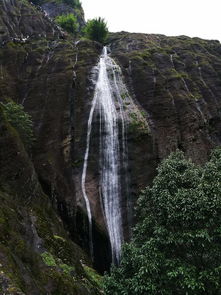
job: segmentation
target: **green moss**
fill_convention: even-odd
[[[127,98],[128,97],[128,93],[126,92],[124,93],[123,94],[122,92],[121,97],[123,100]]]
[[[47,275],[49,278],[55,282],[56,282],[55,287],[51,293],[53,295],[78,295],[78,283],[70,276],[60,272],[56,271],[57,270],[52,268],[48,271]]]
[[[64,238],[57,235],[52,236],[56,239],[60,240],[64,242],[66,241]]]
[[[170,69],[169,69],[167,73],[169,76],[169,78],[174,79],[189,79],[189,77],[187,73],[185,72],[179,72],[172,68]]]
[[[55,266],[53,267],[57,266],[56,262],[52,254],[48,252],[45,252],[41,254],[41,256],[44,262],[47,266],[51,266],[51,267]]]
[[[24,111],[24,107],[23,106],[12,101],[5,104],[0,103],[2,107],[6,120],[16,129],[20,136],[23,142],[27,149],[29,149],[33,144],[34,140],[33,129],[33,125],[32,120],[30,115]]]
[[[91,281],[95,282],[98,287],[102,289],[103,287],[103,277],[98,274],[95,270],[85,265],[84,264],[84,269],[88,277]]]
[[[142,114],[141,113],[139,117],[137,113],[130,113],[129,115],[131,120],[130,121],[128,128],[128,132],[134,134],[136,137],[137,138],[141,136],[141,135],[145,135],[149,134],[149,129],[147,125],[147,123]]]
[[[62,270],[64,273],[69,274],[75,272],[75,267],[67,265],[68,264],[59,264],[59,266]]]
[[[75,267],[73,266],[71,266],[62,262],[62,260],[58,258],[53,256],[50,252],[45,252],[41,254],[42,259],[45,264],[46,265],[50,267],[56,267],[66,274],[69,274],[75,272]]]

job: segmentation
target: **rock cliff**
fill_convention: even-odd
[[[7,121],[4,115],[2,107],[0,107],[0,177],[0,198],[1,202],[0,217],[0,294],[7,294],[95,294],[99,294],[99,287],[91,274],[96,275],[90,267],[90,261],[80,247],[71,241],[69,236],[65,230],[61,220],[52,208],[51,204],[48,198],[44,193],[38,180],[38,177],[32,162],[24,147],[17,132]]]
[[[190,38],[185,36],[171,37],[160,35],[133,34],[125,32],[110,34],[109,40],[112,55],[121,66],[123,73],[131,94],[145,116],[150,129],[148,134],[139,136],[134,140],[134,133],[129,138],[130,151],[129,156],[131,171],[131,181],[132,195],[136,198],[137,191],[143,188],[152,178],[155,173],[156,164],[177,149],[183,150],[188,158],[199,164],[205,163],[211,149],[220,144],[221,136],[220,129],[221,119],[220,115],[221,107],[221,46],[218,40],[203,40],[199,38]],[[132,204],[134,199],[132,196]]]
[[[0,4],[0,101],[5,102],[11,99],[18,103],[22,104],[33,120],[36,141],[30,155],[25,150],[18,136],[1,115],[0,158],[0,189],[5,215],[9,214],[9,228],[3,225],[5,237],[1,242],[0,263],[5,266],[6,275],[0,279],[9,290],[11,284],[26,294],[45,294],[45,290],[51,294],[98,294],[97,285],[89,280],[84,269],[85,264],[91,265],[82,249],[89,253],[88,232],[88,221],[80,184],[86,143],[87,123],[94,91],[97,72],[95,67],[102,50],[101,44],[87,40],[75,40],[62,31],[47,15],[55,16],[67,8],[66,4],[42,1],[41,5],[46,12],[24,0],[2,0]],[[133,100],[146,122],[144,125],[137,116],[132,114],[127,132],[128,144],[128,162],[129,196],[123,195],[122,200],[125,239],[129,238],[131,225],[133,221],[133,208],[138,192],[151,182],[156,172],[156,165],[173,150],[180,149],[197,163],[202,164],[206,159],[212,147],[220,145],[221,137],[221,47],[219,42],[185,37],[168,37],[161,35],[132,34],[125,32],[110,34],[108,41],[112,56],[121,67],[124,81]],[[98,123],[95,119],[94,123],[86,184],[93,214],[94,258],[94,266],[101,271],[108,268],[110,261],[110,247],[100,201],[98,175],[99,177]],[[15,232],[23,250],[17,250],[28,254],[24,259],[20,252],[13,256],[12,246],[15,240],[5,241]],[[49,274],[44,279],[38,274],[49,267],[43,263],[48,260],[52,263]],[[18,276],[10,277],[12,267],[17,270]],[[77,269],[74,273],[74,281],[70,279],[71,267]],[[62,269],[61,264],[68,268],[68,279]],[[21,277],[21,269],[28,266],[29,270]],[[34,258],[33,267],[29,266],[29,256]],[[64,256],[58,254],[60,248],[65,249]],[[68,257],[74,257],[68,265]],[[131,107],[125,103],[125,109]],[[62,244],[67,243],[67,250]],[[78,252],[75,258],[72,253]],[[57,286],[61,279],[61,287]],[[11,232],[16,223],[17,227]]]
[[[74,214],[76,205],[72,175],[71,144],[73,123],[71,117],[73,109],[73,89],[75,82],[74,66],[76,62],[77,49],[73,40],[67,38],[63,32],[40,10],[26,1],[5,1],[0,2],[1,20],[1,46],[0,50],[1,70],[1,102],[5,103],[11,99],[23,105],[26,111],[32,116],[36,141],[32,151],[28,154],[23,145],[18,134],[10,125],[5,118],[1,106],[0,127],[0,185],[1,211],[0,226],[1,236],[0,249],[1,263],[0,293],[9,294],[99,294],[99,286],[95,280],[96,274],[90,267],[92,263],[85,253],[73,240],[77,240]],[[90,62],[94,64],[93,55],[97,56],[99,49],[91,42]],[[65,228],[69,224],[69,232]]]

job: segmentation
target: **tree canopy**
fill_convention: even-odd
[[[105,295],[150,295],[154,294],[169,295],[191,295],[206,294],[217,295],[221,294],[221,149],[217,149],[213,153],[209,162],[202,168],[185,159],[183,152],[177,152],[173,154],[161,164],[158,170],[158,174],[154,180],[152,187],[147,187],[141,194],[138,200],[137,216],[138,222],[134,230],[134,235],[131,243],[124,246],[120,267],[112,267],[110,275],[105,277]]]
[[[100,17],[88,21],[84,29],[85,36],[89,39],[102,43],[102,44],[105,43],[108,34],[108,30],[107,25],[104,19]]]

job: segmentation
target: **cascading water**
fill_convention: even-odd
[[[89,116],[86,143],[86,150],[84,160],[83,170],[81,182],[83,195],[86,205],[89,224],[90,252],[93,258],[92,225],[92,216],[90,204],[86,191],[86,176],[90,146],[90,140],[92,128],[92,124],[94,113],[98,112],[100,120],[100,183],[103,209],[111,246],[113,262],[119,262],[121,247],[123,239],[122,219],[121,208],[121,198],[122,192],[121,183],[120,170],[126,169],[127,150],[126,146],[125,125],[126,114],[123,109],[122,95],[129,97],[127,90],[119,76],[120,68],[116,64],[113,59],[108,56],[106,47],[104,47],[98,66],[99,71],[95,91]]]

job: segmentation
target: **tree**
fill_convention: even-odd
[[[73,34],[76,35],[78,31],[79,27],[76,17],[72,14],[66,14],[68,15],[63,15],[57,16],[55,20],[58,25],[62,27],[62,28],[68,32]]]
[[[183,153],[177,152],[164,161],[160,166],[152,187],[147,187],[139,197],[137,213],[138,222],[134,230],[134,236],[132,242],[124,246],[120,266],[112,268],[110,276],[105,277],[105,295],[155,295],[159,294],[164,295],[191,295],[206,294],[217,295],[221,294],[221,148],[213,153],[210,161],[202,169],[185,159]]]
[[[25,112],[23,106],[15,103],[16,102],[9,102],[5,104],[0,103],[3,108],[3,111],[5,116],[7,120],[16,130],[20,136],[21,139],[24,145],[27,149],[30,149],[33,144],[34,139],[33,130],[33,125],[32,120],[30,115]]]
[[[106,40],[108,32],[107,24],[106,23],[104,19],[99,17],[88,21],[84,29],[85,36],[89,39],[99,42],[103,44]]]

